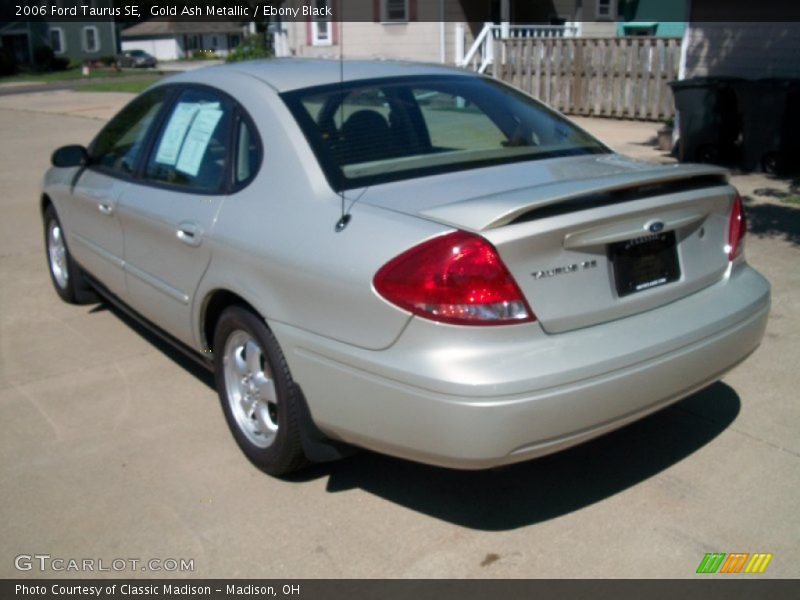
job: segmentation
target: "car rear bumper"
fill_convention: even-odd
[[[459,468],[486,468],[524,460],[572,446],[624,425],[676,401],[713,382],[755,350],[763,337],[770,305],[769,283],[746,264],[739,264],[725,280],[666,306],[624,319],[550,336],[536,324],[478,328],[456,327],[413,319],[394,345],[380,352],[355,348],[321,338],[286,325],[271,324],[282,345],[295,378],[304,390],[314,422],[331,437],[370,449],[426,463]]]

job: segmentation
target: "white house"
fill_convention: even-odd
[[[145,51],[162,61],[190,58],[194,52],[199,50],[212,51],[218,56],[223,57],[240,43],[247,29],[247,24],[235,22],[191,22],[150,20],[135,25],[121,31],[121,46],[123,51],[137,49]]]
[[[289,20],[270,26],[275,38],[275,48],[277,56],[290,56],[336,58],[341,53],[350,58],[386,58],[457,64],[473,61],[477,69],[491,59],[491,41],[499,37],[592,36],[615,36],[618,0],[549,0],[541,2],[526,0],[498,0],[492,1],[462,0],[286,0],[281,6],[288,7],[312,4],[317,9],[331,8],[335,18],[315,18],[309,21]]]

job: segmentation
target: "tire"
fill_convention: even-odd
[[[56,292],[63,301],[72,304],[82,304],[97,301],[95,297],[86,284],[81,270],[71,257],[66,240],[66,236],[53,206],[48,204],[43,216],[45,249],[50,277]]]
[[[238,445],[252,463],[269,474],[278,476],[287,474],[306,465],[307,461],[302,449],[300,428],[301,418],[299,391],[292,378],[283,354],[277,341],[262,319],[245,308],[233,306],[224,310],[216,324],[213,343],[216,386],[226,420]]]

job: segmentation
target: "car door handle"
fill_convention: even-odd
[[[108,216],[112,216],[114,212],[114,208],[112,205],[105,203],[98,203],[98,209],[103,215]]]
[[[190,246],[195,247],[199,246],[202,242],[203,229],[198,224],[189,222],[185,222],[180,224],[177,232],[177,236],[180,241]]]

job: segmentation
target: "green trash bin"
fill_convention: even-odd
[[[681,162],[705,162],[726,164],[736,161],[738,157],[738,142],[741,130],[735,85],[740,80],[736,78],[706,77],[670,82],[674,96],[678,117],[680,140],[678,150],[678,157]]]

